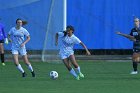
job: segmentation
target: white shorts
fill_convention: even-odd
[[[61,59],[67,59],[65,58],[71,57],[69,56],[74,54],[74,52],[69,52],[71,53],[60,53]]]
[[[27,54],[26,49],[27,48],[19,48],[17,49],[12,49],[12,54],[18,54],[22,55],[22,56]]]

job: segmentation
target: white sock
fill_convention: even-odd
[[[28,69],[32,72],[33,72],[33,69],[31,65],[32,64],[28,65]]]
[[[70,73],[75,77],[77,77],[77,75],[73,68],[70,70]]]
[[[24,73],[24,71],[20,64],[16,66],[19,71],[23,73]]]
[[[80,67],[78,66],[79,67],[75,68],[77,72],[78,73],[82,72],[80,71]]]

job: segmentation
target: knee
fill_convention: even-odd
[[[0,53],[3,54],[4,54],[4,50],[1,50]]]
[[[4,53],[4,49],[2,49],[1,51],[2,55]]]
[[[140,54],[136,53],[134,53],[132,57],[133,62],[140,62]]]
[[[140,58],[139,57],[132,60],[135,62],[140,62]]]

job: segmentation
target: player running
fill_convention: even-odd
[[[80,76],[82,78],[84,78],[84,76],[81,71],[80,68],[80,67],[76,61],[74,54],[73,48],[74,44],[81,44],[86,51],[87,55],[90,55],[90,53],[87,48],[84,44],[85,43],[83,43],[73,34],[74,30],[73,26],[67,26],[66,28],[66,32],[60,32],[56,33],[55,40],[55,44],[57,47],[58,43],[58,37],[60,37],[62,42],[61,46],[60,47],[60,51],[59,53],[63,62],[72,75],[78,80],[80,80]],[[75,68],[76,70],[76,73],[75,71],[71,66],[70,61]]]
[[[134,26],[136,27],[132,28],[132,29],[130,33],[130,35],[124,34],[120,32],[117,32],[117,34],[125,37],[131,40],[132,42],[133,40],[133,54],[132,58],[133,64],[133,71],[129,74],[136,74],[139,72],[137,70],[138,62],[140,62],[140,22],[138,18],[135,18],[134,21]]]
[[[3,42],[4,44],[4,41],[7,45],[8,44],[8,40],[6,34],[4,30],[4,28],[3,24],[0,23],[0,51],[1,55],[0,53],[1,57],[1,61],[3,66],[5,66],[4,52]]]
[[[22,67],[19,63],[18,57],[19,53],[22,57],[24,62],[28,67],[31,72],[33,78],[34,76],[35,78],[35,74],[30,62],[28,61],[26,49],[25,45],[30,39],[30,35],[28,31],[24,28],[21,26],[24,24],[22,20],[21,19],[17,19],[16,22],[16,26],[11,28],[8,34],[8,39],[12,44],[11,48],[12,50],[12,51],[14,62],[18,70],[22,73],[22,77],[26,77],[27,74],[25,72]],[[25,35],[27,39],[24,40],[24,39]]]

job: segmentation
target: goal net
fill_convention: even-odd
[[[62,31],[65,30],[66,26],[66,0],[52,0],[49,13],[47,26],[45,38],[44,45],[42,53],[42,61],[45,62],[54,63],[52,62],[56,63],[59,62],[57,63],[61,62],[59,55],[59,48],[60,44],[57,45],[59,46],[55,46],[55,35],[58,31]],[[62,3],[59,2],[61,1]]]

